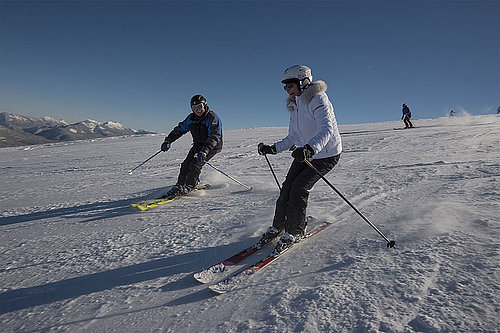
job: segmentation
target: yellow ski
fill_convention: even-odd
[[[168,198],[162,198],[162,197],[149,200],[142,201],[137,203],[132,203],[129,205],[142,211],[162,205],[176,200],[182,197],[183,196],[176,196],[178,197]],[[208,184],[204,184],[196,187],[195,190],[200,190],[209,188],[211,186]]]

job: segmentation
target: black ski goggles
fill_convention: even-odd
[[[191,105],[191,108],[193,112],[201,112],[203,109],[204,103],[198,103],[200,104]]]

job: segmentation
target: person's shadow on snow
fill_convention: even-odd
[[[128,198],[112,201],[99,202],[54,209],[26,214],[4,217],[0,217],[0,226],[9,225],[26,222],[51,218],[70,218],[79,219],[83,222],[88,222],[141,212],[139,210],[130,206],[130,203],[138,202],[144,200],[151,199],[162,195],[168,191],[169,187],[160,187],[138,193]]]
[[[112,289],[121,286],[125,286],[160,278],[182,274],[186,274],[183,278],[159,288],[164,292],[175,291],[201,285],[192,276],[193,272],[206,268],[207,261],[229,254],[242,246],[240,242],[203,249],[197,252],[175,255],[170,257],[153,260],[148,262],[72,278],[36,286],[11,290],[0,293],[0,315],[15,311],[64,300],[73,299],[81,296]],[[193,302],[206,298],[212,295],[209,290],[204,289],[172,301],[171,305],[180,303]]]

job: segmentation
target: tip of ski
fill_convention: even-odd
[[[203,270],[203,271],[196,273],[193,274],[194,279],[203,284],[205,284],[211,282],[214,278],[215,275],[211,270],[207,269]]]
[[[219,295],[224,294],[231,290],[232,289],[222,287],[217,285],[212,285],[208,287],[208,288],[214,292]]]

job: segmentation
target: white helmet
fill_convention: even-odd
[[[304,65],[295,65],[286,69],[282,76],[282,83],[286,83],[286,81],[298,80],[300,82],[300,86],[302,86],[302,82],[304,79],[308,79],[310,84],[311,82],[312,84],[312,72],[310,68]]]

